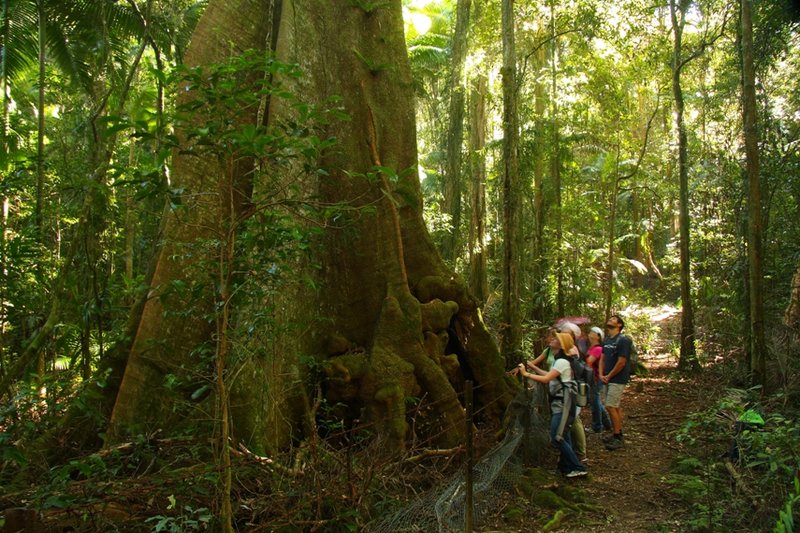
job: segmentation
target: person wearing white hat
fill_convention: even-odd
[[[612,427],[609,416],[601,400],[601,390],[603,385],[600,381],[599,376],[599,362],[602,356],[602,343],[604,339],[604,334],[601,328],[596,326],[591,328],[588,334],[589,347],[587,351],[586,361],[594,370],[595,381],[590,394],[590,404],[592,412],[592,423],[591,428],[594,433],[601,433],[604,429],[609,431]]]

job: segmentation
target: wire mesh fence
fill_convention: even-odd
[[[510,404],[506,414],[507,426],[504,438],[480,459],[472,468],[473,494],[473,526],[479,527],[492,517],[502,494],[513,491],[513,487],[522,474],[525,466],[533,461],[535,452],[547,445],[547,423],[541,413],[542,397],[547,392],[541,386],[533,389],[522,391]],[[467,489],[464,469],[449,480],[420,495],[402,509],[388,516],[377,519],[366,526],[365,530],[371,533],[451,532],[464,531]]]

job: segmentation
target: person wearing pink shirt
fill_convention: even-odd
[[[602,329],[596,326],[591,328],[588,334],[589,347],[586,356],[586,363],[590,365],[594,372],[595,381],[590,392],[590,404],[592,412],[592,423],[591,428],[593,432],[598,433],[612,428],[611,422],[607,411],[601,400],[601,390],[603,385],[600,381],[599,370],[599,363],[602,356],[602,343],[604,339],[604,335]]]

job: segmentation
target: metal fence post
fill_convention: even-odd
[[[473,437],[473,384],[471,380],[467,380],[465,386],[466,428],[466,471],[465,482],[466,486],[465,533],[472,533],[473,529],[473,484],[472,473],[474,460]]]

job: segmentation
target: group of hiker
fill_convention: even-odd
[[[576,323],[566,320],[560,321],[548,331],[545,348],[536,358],[519,364],[511,373],[547,385],[551,412],[550,441],[560,452],[558,471],[569,478],[587,475],[585,429],[580,418],[581,405],[590,406],[592,413],[591,429],[594,433],[611,432],[603,441],[606,448],[611,451],[624,447],[622,397],[631,375],[631,357],[633,346],[631,339],[622,333],[625,324],[621,316],[614,314],[606,321],[604,330],[595,326],[584,332]]]

